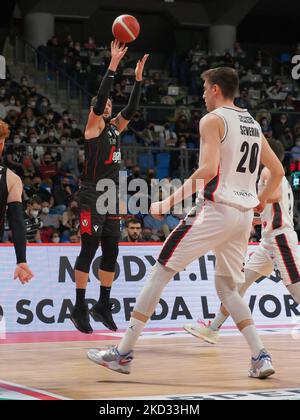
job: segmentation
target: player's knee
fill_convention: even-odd
[[[110,272],[115,272],[115,268],[119,252],[119,239],[117,238],[110,237],[108,238],[103,238],[101,242],[102,250],[102,256],[100,266],[100,270]]]
[[[89,273],[92,262],[96,254],[99,245],[99,241],[97,239],[88,237],[88,238],[84,237],[82,240],[81,252],[76,261],[75,268],[77,270],[85,273]]]

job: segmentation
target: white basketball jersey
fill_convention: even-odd
[[[282,200],[278,203],[268,204],[265,209],[263,213],[261,213],[262,229],[262,237],[268,237],[272,235],[277,235],[287,230],[294,231],[293,215],[294,203],[294,198],[291,186],[285,176],[281,182],[282,194]],[[259,191],[263,186],[261,180],[259,183]]]
[[[226,107],[215,109],[211,114],[217,115],[223,119],[225,127],[225,133],[221,143],[220,165],[218,175],[205,187],[204,191],[200,193],[199,198],[226,204],[243,209],[250,209],[256,207],[259,203],[256,186],[260,162],[262,139],[262,132],[259,123],[249,114],[247,110],[238,110],[234,108]],[[200,148],[200,163],[201,161],[201,146]]]

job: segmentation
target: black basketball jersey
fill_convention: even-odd
[[[120,134],[114,125],[108,124],[100,136],[89,140],[85,140],[85,158],[82,181],[94,184],[103,179],[112,179],[118,186],[119,176],[119,172],[121,168],[120,136]]]
[[[4,226],[5,216],[7,205],[8,194],[7,181],[7,168],[4,166],[0,165],[0,239],[2,238]]]

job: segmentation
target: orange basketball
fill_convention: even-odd
[[[112,27],[112,31],[115,38],[122,43],[129,43],[134,41],[139,36],[140,30],[140,25],[138,21],[134,16],[128,15],[122,15],[117,17],[114,22]]]

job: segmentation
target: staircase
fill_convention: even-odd
[[[8,56],[15,56],[13,62],[8,63],[11,72],[14,80],[19,81],[24,76],[28,77],[29,85],[35,85],[38,93],[48,98],[51,104],[51,108],[60,114],[67,109],[71,113],[73,118],[77,120],[80,127],[82,128],[86,121],[88,114],[88,108],[84,109],[82,105],[82,98],[84,94],[82,91],[75,98],[71,98],[70,92],[71,80],[62,87],[58,79],[58,72],[48,72],[48,64],[45,65],[45,70],[41,71],[37,65],[37,52],[33,49],[25,45],[25,53],[21,54],[14,51],[12,55],[11,51]],[[11,49],[15,50],[15,46]]]

